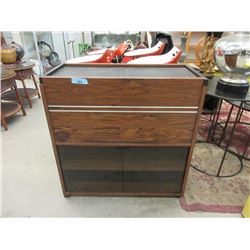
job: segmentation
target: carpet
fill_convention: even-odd
[[[243,170],[237,176],[226,178],[219,178],[206,175],[190,167],[186,188],[184,196],[180,198],[180,205],[187,211],[195,211],[200,210],[210,212],[241,213],[244,205],[250,192],[250,161],[243,160]],[[207,143],[196,143],[194,151],[191,165],[195,166],[207,172],[215,174],[217,171],[224,151],[222,149],[215,145]],[[236,128],[230,149],[241,154],[246,146],[247,139],[250,135],[250,125],[242,124],[237,124]],[[240,163],[237,157],[231,154],[227,154],[221,173],[224,175],[229,175],[237,171],[240,167]],[[211,121],[209,121],[209,116],[202,116],[197,138],[199,140],[205,140]],[[228,102],[223,102],[221,115],[220,116],[219,121],[225,121],[227,113],[231,106]],[[250,123],[250,112],[245,111],[242,116],[241,121]],[[215,137],[219,137],[222,131],[223,130],[218,127]],[[245,156],[250,158],[250,151],[249,146]],[[222,142],[222,146],[228,138],[228,132],[227,134]],[[232,117],[236,114],[238,108],[235,108]],[[231,125],[227,128],[230,130]]]

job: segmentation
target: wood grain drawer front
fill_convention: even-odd
[[[140,111],[132,113],[128,112],[86,112],[59,112],[55,111],[50,113],[51,122],[54,133],[56,144],[86,145],[90,144],[111,144],[116,145],[125,144],[138,144],[142,145],[151,144],[164,145],[168,146],[175,145],[190,145],[195,124],[196,112],[186,113],[183,110],[183,113],[156,113],[144,112],[140,113]]]
[[[129,79],[88,79],[88,85],[72,84],[71,82],[71,78],[52,78],[50,79],[43,79],[44,87],[46,93],[47,103],[51,105],[127,105],[162,106],[160,105],[198,106],[203,85],[203,80],[199,79]]]

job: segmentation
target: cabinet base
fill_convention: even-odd
[[[134,193],[136,192],[130,193],[124,193],[126,192],[118,193],[103,193],[85,192],[69,192],[66,196],[64,193],[64,197],[66,198],[70,196],[87,196],[94,197],[92,196],[99,197],[180,197],[181,195],[181,193],[144,193]]]

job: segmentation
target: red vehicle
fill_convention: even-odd
[[[142,57],[149,56],[160,55],[162,52],[165,46],[165,44],[163,42],[159,41],[154,47],[150,48],[138,49],[126,52],[124,55],[122,62],[125,63],[126,63],[132,60]]]
[[[134,60],[128,62],[128,64],[166,64],[177,63],[180,58],[182,51],[176,47],[174,46],[170,51],[165,54],[161,55],[151,56],[141,57]]]
[[[133,46],[130,41],[126,41],[122,43],[116,48],[110,48],[97,50],[89,52],[85,56],[68,60],[66,63],[116,63],[140,63],[144,64],[147,63],[151,64],[160,63],[177,63],[181,55],[181,51],[177,48],[173,46],[172,37],[169,35],[164,37],[163,41],[158,40],[156,45],[150,48],[145,48],[133,49],[132,50]]]

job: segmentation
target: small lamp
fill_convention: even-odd
[[[250,74],[250,32],[235,32],[234,34],[220,39],[215,43],[215,62],[220,71],[225,75],[217,81],[217,90],[230,93],[236,95],[244,96],[248,93],[249,87],[249,83],[247,78]]]

